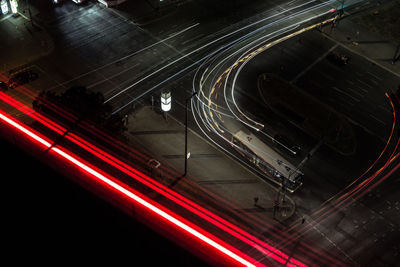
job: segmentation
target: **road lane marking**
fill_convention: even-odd
[[[372,76],[376,79],[380,81],[383,81],[381,78],[372,73],[368,71],[365,72]]]
[[[290,83],[294,83],[302,76],[307,72],[314,66],[321,61],[326,58],[327,55],[333,51],[337,46],[338,48],[338,44],[336,44],[329,49],[312,63],[308,66],[302,71],[297,75],[296,76]]]
[[[268,17],[250,24],[231,32],[217,38],[207,43],[202,46],[197,48],[173,61],[150,74],[124,89],[115,95],[107,99],[104,103],[106,103],[126,91],[135,86],[139,83],[147,79],[153,75],[159,72],[181,60],[188,57],[193,54],[204,49],[205,48],[219,41],[235,34],[254,25],[258,24],[263,21],[281,14],[282,13],[278,13],[278,14]],[[283,19],[279,19],[264,26],[242,36],[227,45],[223,46],[217,50],[215,52],[234,43],[246,38],[248,36],[250,36],[256,32],[267,27],[271,27],[271,26],[282,22]],[[319,4],[310,10],[317,10],[320,6],[324,7],[327,5]],[[303,13],[310,12],[309,9],[295,14],[298,16]],[[199,63],[202,59],[198,61]],[[122,106],[119,110],[123,108]],[[309,1],[312,2],[314,1]],[[292,17],[295,15],[291,16]]]
[[[376,117],[372,114],[370,114],[368,115],[377,121],[384,125],[386,125],[386,123]]]
[[[140,63],[136,63],[128,68],[123,68],[125,69],[112,75],[108,77],[106,77],[100,73],[99,74],[105,79],[99,80],[96,82],[86,86],[89,89],[105,82],[108,81],[113,84],[116,84],[110,80],[117,76],[118,76],[123,73],[132,69],[133,68],[138,66],[139,64]]]
[[[360,102],[360,99],[359,99],[355,97],[354,97],[348,93],[343,91],[338,88],[334,86],[331,87],[331,88],[340,93],[349,97],[355,101],[356,102]]]
[[[157,45],[166,41],[178,35],[195,27],[199,25],[201,23],[196,23],[166,38],[159,41],[134,52],[116,60],[94,69],[90,71],[77,76],[69,80],[63,82],[60,84],[64,86],[64,85],[83,77],[93,73],[99,70],[109,66],[118,62],[126,59],[142,52]],[[58,87],[59,86],[53,86],[48,90],[52,90]]]
[[[385,111],[391,114],[394,113],[390,110],[389,110],[385,107],[381,105],[376,106],[379,108],[380,108],[380,109]]]
[[[363,84],[372,89],[375,88],[373,87],[367,83],[366,83],[363,81],[359,79],[357,79],[357,81]]]
[[[352,88],[351,87],[347,87],[348,90],[357,95],[361,97],[361,98],[364,97],[364,94],[360,93],[361,92],[356,91]]]

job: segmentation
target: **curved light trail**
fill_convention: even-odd
[[[211,46],[219,43],[236,34],[243,32],[239,37],[227,44],[222,44],[219,48],[182,69],[178,72],[171,75],[168,78],[146,90],[138,96],[132,99],[112,112],[114,114],[119,112],[139,99],[182,73],[200,64],[209,58],[215,55],[241,41],[245,40],[258,33],[293,17],[299,16],[311,11],[317,10],[319,8],[327,8],[331,11],[331,5],[337,1],[331,0],[323,3],[313,0],[290,8],[281,13],[277,13],[252,23],[233,31],[223,35],[207,43],[195,48],[189,52],[177,58],[163,66],[141,78],[132,84],[114,94],[105,100],[105,103],[114,99],[143,82],[149,79],[157,74],[161,73],[176,64],[193,55],[193,56]],[[276,20],[270,23],[263,25],[248,33],[244,32],[254,26],[288,12],[289,12],[288,16]],[[315,3],[313,6],[304,8],[291,15],[290,12],[307,5],[311,4]]]
[[[3,111],[0,111],[0,120],[5,124],[28,136],[44,147],[49,153],[58,155],[68,162],[73,164],[101,183],[110,187],[117,192],[147,209],[181,230],[186,232],[203,243],[207,244],[234,261],[239,265],[252,266],[265,266],[260,261],[267,258],[284,265],[303,267],[308,266],[299,260],[292,257],[283,251],[254,236],[240,228],[154,180],[72,132],[68,132],[66,128],[29,108],[6,94],[0,92],[0,99],[29,116],[59,135],[95,156],[99,159],[143,184],[192,213],[244,243],[256,249],[262,257],[257,259],[251,257],[230,244],[203,229],[169,209],[148,198],[133,188],[123,183],[115,177],[105,173],[70,151],[35,130],[13,118]],[[191,102],[193,112],[197,110],[198,116],[194,116],[198,125],[205,135],[210,136],[200,125],[198,118],[199,117],[208,131],[211,131],[230,143],[230,139],[223,136],[229,131],[228,127],[224,127],[222,116],[235,118],[243,122],[232,110],[228,103],[228,109],[213,103],[212,98],[216,100],[218,96],[211,89],[207,97],[203,90],[205,85],[211,78],[213,86],[222,86],[222,82],[227,80],[233,70],[239,66],[234,64],[245,64],[263,50],[250,54],[243,53],[238,60],[220,76],[212,73],[223,69],[225,59],[229,60],[243,50],[239,50],[221,61],[214,61],[214,56],[225,49],[229,50],[232,46],[251,37],[265,29],[270,23],[224,46],[193,64],[200,64],[203,69],[207,64],[216,65],[202,73],[199,84],[202,99],[198,99],[197,105]],[[110,98],[106,102],[116,97],[145,79],[163,70],[184,58],[207,47],[216,42],[268,19],[261,20],[223,36],[177,59],[139,81]],[[266,37],[262,37],[249,44],[244,48],[253,46],[261,41],[265,42]],[[388,161],[378,174],[392,163],[398,154]],[[322,7],[327,7],[335,1],[329,1],[315,6]],[[196,79],[200,73],[200,67],[192,84],[197,86]],[[234,105],[238,110],[239,114],[246,115],[237,106],[234,99]],[[219,148],[225,149],[210,138]],[[250,118],[247,118],[253,123],[258,124]],[[235,76],[241,71],[242,65]],[[233,115],[226,113],[230,110]],[[292,235],[285,235],[289,239]],[[224,92],[227,85],[225,81]],[[308,4],[316,1],[309,1]],[[376,177],[371,177],[371,181]],[[400,166],[396,165],[396,169]]]
[[[334,21],[340,17],[334,17],[321,23],[310,26],[263,45],[259,44],[269,40],[263,36],[249,44],[247,44],[230,54],[225,53],[224,59],[220,54],[213,58],[208,58],[198,69],[193,80],[193,90],[199,92],[196,105],[192,104],[192,111],[197,124],[203,133],[216,145],[231,155],[232,154],[215,141],[210,134],[214,134],[229,144],[231,140],[226,136],[231,134],[227,128],[223,126],[225,113],[229,110],[229,117],[234,119],[253,129],[259,131],[262,125],[244,114],[237,105],[234,96],[234,90],[237,77],[244,65],[257,55],[272,46],[278,43],[316,27]],[[374,180],[399,156],[394,154],[399,144],[398,140],[386,163],[377,171],[368,177],[364,177],[377,163],[383,154],[388,154],[386,150],[392,138],[396,120],[394,107],[390,97],[386,94],[392,106],[394,117],[391,134],[388,138],[387,144],[375,162],[363,174],[344,189],[323,204],[323,208],[313,213],[311,216],[315,216],[322,213],[319,217],[313,220],[313,224],[307,225],[309,231],[317,223],[321,222],[336,212],[338,208],[349,205],[366,192],[388,177],[388,174],[378,180]],[[277,245],[282,249],[299,238],[304,234],[303,229],[298,229],[299,233],[291,234],[284,232],[282,242]],[[230,107],[229,98],[226,94],[229,78],[233,71],[236,71],[231,85],[231,97],[234,107]],[[225,106],[218,102],[216,89],[220,89],[221,84],[224,80],[224,90]],[[246,48],[247,50],[240,55],[234,62],[230,60]],[[357,182],[357,186],[345,194],[343,192]],[[238,111],[239,116],[234,112],[234,108]],[[390,172],[399,167],[397,164]],[[204,90],[208,90],[208,95],[204,94]],[[238,160],[248,166],[244,161]],[[202,124],[198,123],[200,118]],[[208,129],[208,133],[203,128]],[[226,65],[225,69],[221,66]],[[328,13],[333,11],[329,9]]]
[[[236,120],[258,131],[263,127],[261,124],[249,118],[235,105],[235,109],[239,110],[239,117],[230,105],[226,92],[227,81],[233,69],[241,70],[241,66],[238,69],[238,65],[244,65],[255,56],[269,48],[292,37],[330,22],[338,18],[338,16],[333,17],[322,22],[310,26],[284,36],[271,42],[267,41],[279,34],[287,32],[296,28],[300,25],[324,15],[332,13],[328,6],[325,12],[319,15],[314,15],[308,18],[299,21],[294,25],[290,25],[268,34],[262,35],[249,43],[246,43],[237,50],[230,53],[229,50],[224,53],[229,53],[217,62],[217,60],[222,54],[217,55],[216,58],[208,58],[200,67],[197,71],[193,80],[193,91],[199,92],[197,97],[198,103],[195,109],[207,130],[211,131],[219,137],[239,149],[241,149],[232,143],[230,138],[234,134],[223,126],[221,114],[223,116],[228,109],[230,112],[230,117],[234,116]],[[220,88],[223,81],[224,83],[223,87],[225,102],[222,103],[226,106],[221,106],[223,111],[217,110],[220,105],[212,101],[212,93],[217,97],[217,93],[214,93],[216,87]],[[204,85],[208,80],[211,88],[207,97],[203,91]],[[232,63],[225,63],[239,53],[242,53],[240,57]],[[206,70],[202,73],[200,81],[198,77],[200,69],[205,67],[207,66]],[[240,116],[246,118],[254,124],[254,126],[240,118]],[[265,154],[271,160],[275,160],[271,155]],[[195,81],[199,80],[198,89]],[[227,65],[224,71],[223,65]],[[200,99],[202,95],[205,100]],[[211,141],[213,139],[207,135]],[[233,83],[232,90],[235,87]],[[202,128],[198,123],[200,130]],[[285,166],[287,163],[281,163]],[[243,54],[242,50],[246,50]],[[212,77],[209,75],[214,74]],[[299,170],[294,171],[299,172]]]

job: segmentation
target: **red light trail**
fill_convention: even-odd
[[[270,257],[280,263],[295,266],[305,267],[306,265],[251,235],[245,231],[214,214],[172,190],[158,183],[136,170],[81,138],[73,133],[69,133],[64,137],[73,142],[99,158],[115,167],[158,192],[162,194],[188,210],[212,223],[233,236],[262,252],[264,256]],[[224,241],[214,241],[216,237],[209,238],[208,235],[203,234],[184,223],[180,220],[176,219],[177,215],[174,216],[170,215],[171,211],[166,212],[152,204],[139,197],[137,192],[133,194],[132,189],[127,189],[116,183],[91,167],[81,159],[62,148],[56,145],[51,141],[18,122],[5,114],[1,113],[0,119],[29,136],[34,140],[40,143],[49,150],[55,152],[62,157],[113,188],[166,219],[178,227],[186,231],[237,261],[239,263],[249,266],[265,266],[227,244],[223,245],[219,245]],[[66,129],[5,94],[0,92],[0,99],[28,115],[55,132],[61,135],[65,133]]]
[[[202,233],[189,223],[172,212],[162,208],[158,207],[148,199],[146,199],[137,192],[132,189],[128,189],[117,183],[113,179],[102,174],[80,158],[63,148],[56,146],[52,146],[51,142],[37,133],[8,116],[3,112],[0,111],[0,119],[4,122],[17,129],[31,138],[62,157],[75,165],[89,174],[123,194],[139,204],[145,207],[171,223],[194,236],[200,240],[233,259],[239,263],[248,266],[265,266],[254,261],[244,254],[238,251],[229,245],[206,232]]]
[[[303,267],[308,266],[303,263],[289,256],[278,249],[253,236],[245,231],[181,195],[147,176],[75,134],[70,132],[66,134],[67,128],[63,127],[23,104],[4,93],[0,93],[0,99],[34,119],[58,134],[63,136],[100,159],[121,171],[178,204],[195,214],[211,223],[233,236],[255,248],[265,256],[269,257],[282,264],[286,264],[286,266],[298,266]],[[108,177],[94,169],[75,156],[71,156],[70,152],[66,150],[54,145],[54,142],[29,129],[29,127],[24,126],[5,114],[1,114],[1,119],[45,146],[48,149],[55,152],[62,157],[103,182]],[[346,194],[343,195],[337,200],[343,202],[348,199],[367,185],[397,157],[392,154],[391,158],[372,176],[365,180]],[[253,265],[260,266],[260,263],[231,247],[227,251],[236,251],[235,255]],[[392,131],[386,146],[379,156],[379,157],[366,172],[357,179],[359,179],[371,169],[375,165],[386,149],[394,131],[394,121]],[[207,241],[211,241],[213,247],[220,251],[220,247],[215,248],[215,242],[202,233],[200,240],[209,244]],[[329,211],[319,216],[318,221],[322,221],[328,217]],[[294,236],[288,235],[286,245],[295,240]],[[179,225],[173,224],[192,234],[202,231],[193,232],[188,231]],[[393,108],[393,114],[395,118],[395,110],[392,101],[387,94]],[[123,186],[124,190],[117,190],[126,196],[124,189],[130,191]],[[397,165],[390,173],[394,172],[400,165]],[[142,202],[137,201],[128,194],[127,196],[141,204]],[[381,183],[388,175],[379,180]],[[233,255],[228,255],[239,262]],[[146,207],[158,214],[156,210]],[[376,186],[378,184],[374,184],[371,188]],[[138,191],[134,195],[138,196]],[[278,245],[282,246],[285,242]],[[175,214],[175,218],[179,215]],[[309,231],[310,227],[305,231]],[[326,258],[330,258],[328,254]],[[336,204],[336,207],[341,204]],[[345,200],[342,199],[346,196]]]
[[[64,137],[72,141],[101,159],[122,171],[156,191],[168,197],[175,202],[181,205],[187,209],[214,224],[230,234],[252,246],[256,247],[270,257],[281,263],[285,263],[289,256],[256,238],[225,220],[215,215],[193,202],[187,199],[168,188],[154,181],[147,177],[144,179],[145,176],[136,170],[89,143],[75,134],[70,133]],[[60,126],[31,109],[23,105],[17,101],[6,95],[0,93],[0,99],[6,102],[24,112],[56,132],[61,135],[67,130]],[[254,241],[260,243],[258,246]],[[138,177],[139,173],[142,177]],[[306,266],[300,264],[298,266]],[[46,147],[51,147],[51,145]]]
[[[58,124],[16,100],[4,93],[0,93],[0,99],[29,116],[48,128],[89,152],[93,155],[121,171],[178,204],[186,209],[211,223],[238,239],[253,247],[267,257],[287,266],[298,266],[303,267],[308,266],[303,263],[295,259],[278,249],[270,245],[204,208],[167,187],[150,178],[132,167],[97,147],[74,133],[68,132],[66,128]],[[45,146],[48,149],[56,153],[104,183],[104,179],[108,177],[95,170],[82,160],[71,154],[66,150],[54,145],[54,142],[44,137],[6,115],[2,114],[1,119]],[[219,242],[212,241],[217,237],[209,238],[207,234],[203,234],[199,237],[195,235],[200,230],[190,231],[174,223],[178,227],[192,234],[204,242],[211,241],[211,246],[227,255],[238,262],[244,264],[237,259],[241,259],[252,265],[263,266],[262,264],[249,257],[245,254],[229,245],[225,244],[229,249],[233,254],[228,254],[218,246]],[[365,189],[365,183],[367,184],[371,181],[397,157],[392,154],[392,158],[377,172],[375,176],[367,179],[350,192],[338,199],[339,200],[347,195],[346,199],[350,198],[353,192],[359,191],[362,184]],[[293,235],[287,234],[287,245],[295,240]],[[328,212],[319,216],[319,220],[325,220],[328,216]],[[379,157],[366,172],[371,169],[382,155],[384,151],[383,150]],[[157,208],[156,210],[146,207],[156,213],[160,208],[153,204],[150,204]],[[128,194],[127,196],[142,205],[142,202],[137,201]],[[334,260],[327,254],[325,259]],[[116,190],[125,195],[125,190]],[[388,175],[385,175],[379,182],[383,181]],[[173,223],[162,215],[159,216]],[[282,248],[284,242],[278,245]],[[179,217],[175,213],[173,218]],[[177,221],[182,222],[183,218]],[[309,227],[305,232],[310,231]],[[304,231],[298,235],[303,235]],[[112,179],[108,180],[114,183]],[[168,214],[173,211],[167,211]],[[391,132],[393,133],[394,125]],[[395,169],[399,168],[398,164]],[[388,141],[389,143],[392,133]],[[136,196],[140,193],[136,192]],[[187,223],[183,225],[190,225]]]
[[[395,146],[391,152],[389,157],[381,167],[354,187],[350,187],[362,178],[375,166],[385,153],[390,143],[393,138],[396,124],[396,109],[390,96],[386,92],[385,95],[388,99],[391,105],[393,112],[393,121],[391,131],[385,146],[378,157],[366,171],[345,188],[322,204],[321,208],[313,213],[311,216],[318,216],[312,222],[302,229],[291,236],[287,238],[287,240],[279,244],[281,248],[293,242],[311,230],[317,223],[321,223],[331,215],[337,212],[341,208],[345,208],[361,197],[367,192],[375,187],[386,179],[400,167],[399,163],[394,166],[390,171],[378,180],[375,179],[400,156],[400,153],[395,154],[396,151],[400,143],[400,137],[395,142]],[[299,222],[288,230],[289,232],[297,227],[303,227]],[[398,104],[400,104],[399,98],[395,95]]]

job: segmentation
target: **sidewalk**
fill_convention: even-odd
[[[210,144],[204,139],[189,129],[188,134],[188,150],[190,154],[188,161],[188,173],[187,178],[194,182],[206,191],[211,192],[230,204],[230,209],[242,214],[251,214],[264,221],[273,221],[274,214],[273,207],[278,194],[278,189],[274,187],[246,169]],[[135,144],[136,148],[143,148],[148,153],[152,153],[154,158],[164,166],[175,169],[183,174],[184,162],[184,126],[171,117],[165,118],[159,113],[147,106],[138,109],[134,115],[130,115],[127,136]],[[275,213],[275,219],[282,222],[293,215],[295,208],[294,201],[287,197],[284,203],[280,198],[280,211]],[[228,208],[226,204],[218,203],[220,205]],[[179,185],[174,188],[179,191]]]
[[[331,30],[331,25],[325,26],[322,31],[326,37],[342,45],[354,53],[367,58],[373,63],[394,74],[400,78],[400,61],[398,61],[394,64],[392,64],[392,60],[396,51],[398,44],[392,40],[383,37],[376,33],[371,32],[368,28],[366,28],[361,25],[354,22],[351,16],[340,21],[335,29]]]
[[[29,9],[33,18],[37,11],[33,7],[27,8],[24,2],[20,2],[18,9],[19,13],[19,16],[15,17],[8,15],[0,15],[0,32],[2,32],[2,37],[0,41],[1,56],[0,67],[0,73],[4,74],[8,76],[10,72],[16,72],[38,59],[51,53],[54,49],[54,44],[51,37],[47,34],[45,30],[35,23],[31,24],[30,21]]]

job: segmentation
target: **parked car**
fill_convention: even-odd
[[[14,75],[8,82],[9,87],[12,88],[19,87],[17,86],[22,85],[28,83],[37,79],[38,78],[38,74],[35,72],[31,70],[26,71],[20,72]]]
[[[334,53],[336,52],[332,52],[327,55],[327,59],[332,63],[339,66],[343,66],[347,65],[350,61],[350,57],[344,54]]]
[[[3,91],[4,92],[8,90],[8,85],[5,83],[1,81],[0,82],[0,91]]]

